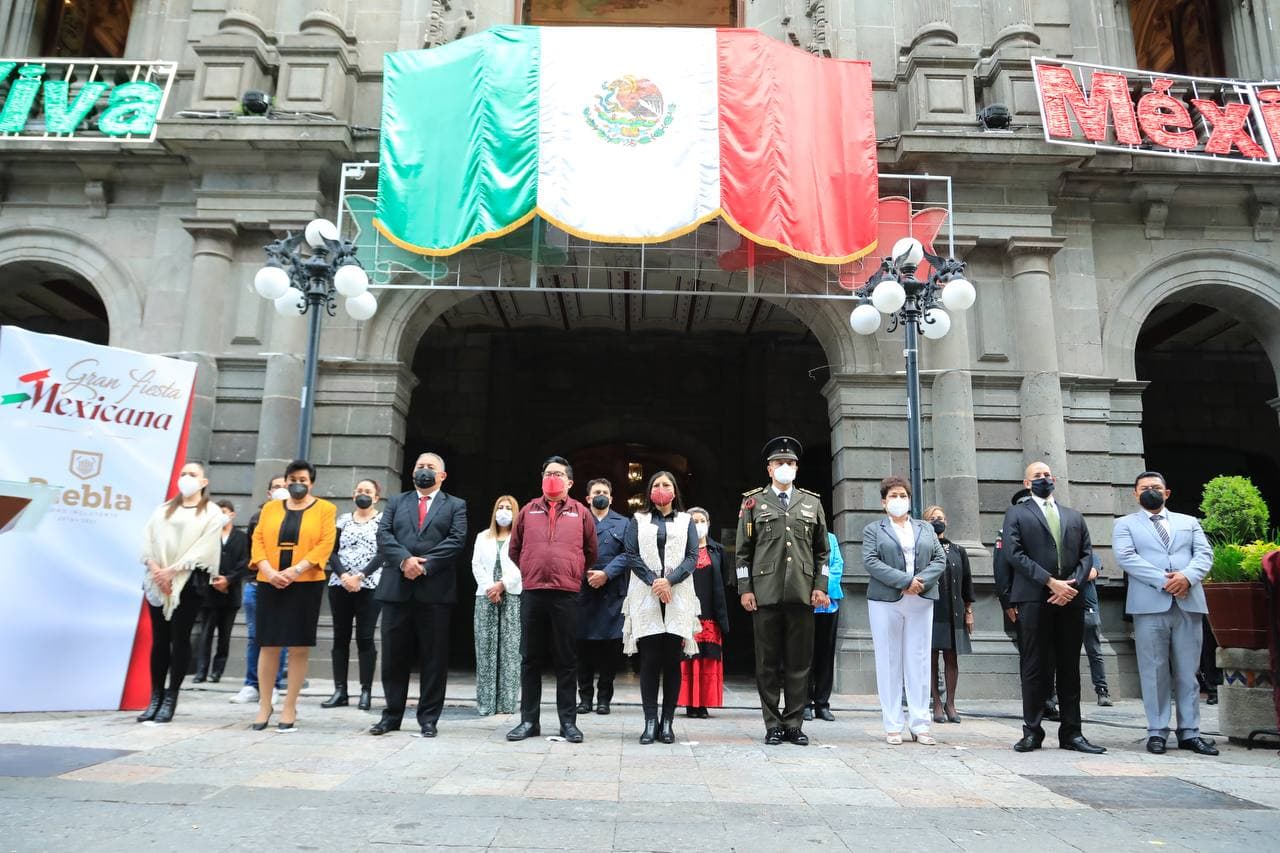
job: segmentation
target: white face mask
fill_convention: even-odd
[[[287,500],[289,497],[288,489],[281,487],[272,491],[270,496],[272,500]]]
[[[178,488],[181,494],[185,497],[190,497],[201,491],[203,487],[199,478],[192,475],[181,475],[178,481]]]
[[[511,525],[513,517],[511,510],[501,509],[496,511],[495,516],[496,523],[501,527],[507,527]]]
[[[788,485],[795,481],[797,470],[796,466],[784,464],[777,467],[773,473],[773,477],[779,484]]]
[[[698,523],[695,525],[697,534],[700,539],[705,539],[709,532],[709,523]]]
[[[911,504],[909,498],[901,497],[887,499],[886,510],[890,516],[896,518],[901,517],[909,513]]]

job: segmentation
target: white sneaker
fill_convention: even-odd
[[[259,693],[258,689],[250,685],[244,685],[238,693],[231,697],[229,701],[236,704],[244,704],[255,703],[259,701]]]
[[[279,705],[281,701],[280,690],[273,688],[271,696],[271,703],[273,707]]]

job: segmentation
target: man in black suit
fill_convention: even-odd
[[[440,490],[447,475],[443,459],[433,452],[419,455],[413,471],[414,489],[391,498],[383,512],[377,532],[379,551],[385,562],[375,597],[382,604],[382,680],[386,703],[381,719],[368,730],[375,736],[400,729],[407,698],[412,659],[416,649],[421,666],[417,720],[423,737],[434,737],[444,702],[447,677],[450,611],[456,600],[455,561],[464,547],[467,527],[465,502]]]
[[[1084,633],[1084,598],[1081,591],[1092,569],[1092,547],[1087,525],[1079,512],[1057,503],[1052,496],[1055,480],[1047,463],[1034,461],[1024,471],[1024,486],[1031,490],[1032,499],[1008,509],[1003,524],[1005,556],[1013,578],[1008,600],[1016,607],[1021,639],[1021,664],[1024,735],[1013,748],[1020,753],[1039,749],[1045,736],[1042,725],[1045,703],[1053,688],[1056,674],[1060,716],[1059,747],[1095,755],[1106,751],[1084,739],[1081,728],[1079,663]]]

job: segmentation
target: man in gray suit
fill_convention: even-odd
[[[1146,470],[1135,479],[1135,497],[1142,509],[1114,522],[1113,547],[1117,562],[1129,578],[1126,608],[1133,618],[1135,641],[1142,694],[1148,725],[1147,751],[1163,755],[1169,733],[1171,680],[1177,707],[1177,736],[1179,748],[1205,755],[1218,755],[1218,750],[1200,736],[1199,688],[1196,677],[1202,645],[1202,621],[1208,609],[1201,582],[1212,566],[1212,550],[1198,521],[1194,517],[1168,511],[1165,504],[1171,493],[1162,474]]]

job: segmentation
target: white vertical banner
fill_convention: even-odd
[[[142,601],[141,537],[148,516],[166,497],[179,448],[183,443],[196,367],[193,363],[0,326],[0,480],[50,484],[60,492],[36,529],[0,534],[0,671],[0,711],[95,710],[120,708]]]

